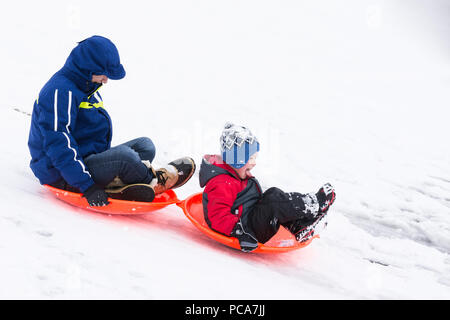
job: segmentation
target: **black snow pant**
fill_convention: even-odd
[[[300,220],[302,226],[307,226],[311,224],[316,220],[310,215],[305,214],[300,210],[294,208],[300,206],[294,202],[297,201],[302,201],[297,198],[295,201],[292,196],[275,187],[272,187],[264,192],[261,199],[249,213],[248,216],[248,224],[259,243],[264,243],[271,239],[279,230],[280,226],[296,220]]]

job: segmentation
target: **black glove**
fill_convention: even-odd
[[[84,193],[83,197],[87,198],[87,200],[90,206],[105,206],[109,204],[108,197],[108,196],[102,187],[98,186],[97,184],[93,184],[92,186],[87,189]]]
[[[249,233],[244,230],[241,220],[239,220],[236,224],[234,228],[231,233],[231,236],[235,237],[239,240],[240,248],[241,246],[241,251],[246,252],[250,252],[254,250],[258,247],[258,241]]]
[[[321,213],[326,213],[329,208],[333,203],[335,200],[336,196],[335,191],[331,184],[327,183],[326,184],[322,186],[316,194],[317,199],[318,199],[320,210]]]

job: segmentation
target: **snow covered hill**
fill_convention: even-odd
[[[450,190],[449,105],[450,65],[449,61],[450,7],[448,1],[330,1],[166,1],[118,2],[101,0],[96,2],[24,1],[10,2],[0,13],[2,48],[0,55],[3,71],[0,127],[2,180],[0,187],[0,299],[407,299],[450,299]],[[334,184],[338,198],[330,211],[328,229],[306,249],[278,255],[245,254],[220,245],[198,232],[175,205],[147,215],[131,217],[95,214],[72,207],[55,199],[40,186],[29,168],[27,141],[32,104],[42,86],[62,65],[75,42],[95,34],[105,35],[117,44],[128,77],[120,81],[110,81],[101,91],[114,125],[113,145],[140,136],[150,136],[158,147],[155,162],[161,164],[188,154],[199,163],[203,154],[218,152],[218,138],[225,121],[248,125],[262,143],[255,174],[265,189],[274,185],[286,191],[315,192],[325,181]],[[176,192],[181,200],[200,190],[197,173],[190,182]]]

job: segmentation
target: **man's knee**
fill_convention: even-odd
[[[142,149],[141,153],[142,155],[143,160],[148,160],[151,162],[152,162],[155,156],[156,152],[156,148],[153,142],[150,138],[146,137],[142,137],[140,138],[139,138]]]
[[[127,146],[119,146],[118,151],[117,159],[120,163],[120,167],[119,171],[117,175],[123,182],[127,184],[132,183],[149,183],[153,177],[147,167],[143,162],[138,152]]]
[[[140,163],[142,161],[141,160],[138,153],[131,148],[127,146],[120,145],[115,148],[116,157],[115,155],[115,157],[117,161],[121,161],[128,164]]]

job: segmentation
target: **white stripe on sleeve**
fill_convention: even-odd
[[[71,109],[72,97],[72,93],[70,90],[68,93],[68,122],[66,126],[66,129],[67,133],[70,133],[69,127],[71,123]]]
[[[98,101],[98,102],[102,102],[102,100],[98,92],[95,92],[96,98]]]
[[[56,132],[58,128],[58,118],[57,113],[58,93],[58,89],[55,90],[54,99],[54,131]]]
[[[91,177],[90,173],[87,171],[82,161],[76,159],[77,157],[77,153],[75,149],[71,147],[70,142],[70,140],[68,136],[64,131],[63,134],[66,138],[68,143],[69,150],[70,148],[74,153],[74,161],[76,161],[81,165],[83,172],[89,175],[89,177]]]

